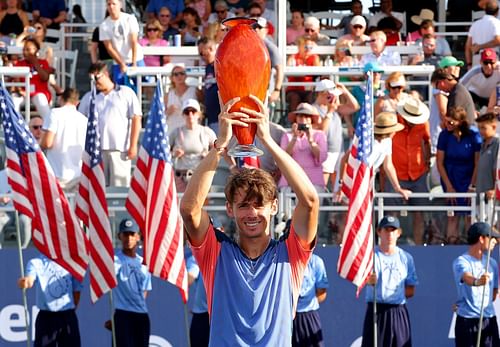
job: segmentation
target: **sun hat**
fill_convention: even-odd
[[[331,94],[338,96],[342,94],[343,92],[337,88],[335,83],[332,80],[328,79],[323,79],[316,83],[315,90],[316,92],[320,92],[327,91]]]
[[[451,56],[445,56],[447,57],[444,57],[439,61],[438,65],[440,68],[444,68],[452,66],[460,66],[460,67],[464,66],[464,62],[460,60],[457,60],[455,57]]]
[[[434,13],[432,10],[426,9],[421,9],[420,13],[418,16],[416,15],[411,16],[411,21],[416,24],[419,25],[425,20],[429,20],[434,21]]]
[[[430,112],[427,106],[423,102],[413,97],[411,97],[406,99],[404,103],[398,104],[396,108],[398,113],[407,121],[412,124],[422,124],[426,122],[429,118]]]
[[[313,106],[308,103],[300,103],[295,111],[291,112],[288,114],[288,118],[291,123],[296,123],[296,118],[298,114],[302,115],[311,116],[312,120],[312,124],[317,123],[319,115],[319,113],[317,109]]]
[[[374,128],[374,133],[380,135],[384,134],[388,134],[402,130],[404,127],[402,124],[398,123],[397,116],[395,113],[389,112],[381,112],[375,117]]]

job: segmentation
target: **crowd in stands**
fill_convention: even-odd
[[[132,66],[172,67],[164,94],[165,111],[178,191],[182,192],[194,169],[212,146],[218,131],[219,104],[214,66],[216,48],[228,29],[222,21],[243,15],[255,19],[254,30],[269,50],[273,72],[268,91],[272,136],[305,170],[320,193],[331,193],[332,199],[323,199],[323,204],[346,203],[340,193],[343,165],[364,103],[366,75],[334,79],[330,76],[285,76],[285,67],[330,65],[348,67],[356,66],[373,76],[375,124],[397,122],[400,126],[375,135],[380,146],[378,191],[399,192],[403,198],[388,203],[418,205],[429,204],[429,200],[412,198],[410,192],[429,192],[433,187],[441,185],[444,192],[485,192],[489,200],[493,197],[498,139],[487,129],[496,128],[496,116],[500,111],[498,48],[500,44],[500,22],[497,1],[479,1],[486,14],[471,26],[466,42],[464,56],[451,52],[449,40],[436,33],[434,11],[423,8],[409,19],[419,29],[410,32],[405,29],[410,26],[403,14],[392,10],[392,0],[382,0],[379,8],[369,15],[359,0],[353,0],[351,9],[333,28],[299,9],[291,8],[289,24],[278,23],[273,0],[216,0],[149,0],[143,18],[123,12],[122,0],[106,0],[106,17],[93,30],[89,51],[92,65],[88,74],[98,90],[96,105],[99,114],[102,145],[108,185],[128,187],[133,160],[137,154],[143,112],[134,81],[125,73]],[[78,162],[73,161],[83,149],[85,134],[84,120],[89,111],[89,92],[80,99],[75,89],[63,90],[54,80],[54,47],[46,39],[47,28],[59,28],[63,21],[85,23],[80,6],[76,5],[71,20],[63,0],[32,1],[32,13],[22,10],[21,0],[6,0],[0,15],[0,33],[2,44],[22,46],[22,56],[3,55],[4,65],[29,67],[32,71],[30,92],[16,86],[10,90],[17,109],[21,111],[27,92],[35,109],[33,134],[47,152],[47,156],[63,186],[70,192],[80,174]],[[428,222],[421,211],[412,214],[413,234],[410,238],[415,243],[462,243],[464,229],[470,222],[470,212],[465,219],[464,228],[459,228],[460,213],[448,217],[447,227],[436,228],[432,235],[424,230]],[[182,62],[167,55],[144,55],[142,47],[197,46],[200,57],[195,63],[204,67],[203,85],[192,84],[187,74],[193,59]],[[227,157],[225,163],[231,171],[245,165],[257,165],[270,171],[281,189],[286,190],[288,185],[276,170],[276,166],[265,154],[258,160],[240,161]],[[436,67],[429,86],[425,77],[385,72],[385,66],[430,65]],[[319,235],[331,241],[341,237],[331,234],[335,227],[343,229],[342,216],[325,216]],[[297,53],[282,57],[277,48],[277,32],[286,28],[286,45],[297,46]],[[421,53],[404,57],[391,46],[421,46]],[[335,53],[327,56],[314,53],[317,46],[335,46]],[[370,47],[368,53],[354,55],[351,51],[358,46]],[[334,29],[341,32],[337,39],[326,35],[323,29]],[[470,203],[464,199],[450,199],[449,204],[463,206]],[[485,154],[493,159],[488,165],[481,159]]]

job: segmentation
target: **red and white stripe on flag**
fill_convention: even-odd
[[[143,233],[144,243],[144,262],[148,267],[149,271],[155,276],[165,279],[179,288],[184,302],[187,302],[188,291],[187,274],[184,258],[184,249],[182,221],[178,209],[178,201],[174,179],[174,173],[169,161],[158,159],[149,155],[145,148],[141,146],[137,163],[132,179],[128,197],[125,205],[131,215],[135,219]]]
[[[13,202],[17,210],[31,218],[33,231],[32,238],[35,245],[41,252],[71,273],[77,280],[82,281],[88,265],[88,238],[81,228],[79,222],[46,159],[41,151],[25,152],[19,156],[16,152],[7,147],[7,171],[8,181],[13,191]]]
[[[117,285],[114,264],[114,253],[112,241],[112,235],[105,192],[105,180],[102,162],[92,167],[90,165],[91,158],[87,152],[83,152],[82,171],[76,202],[76,214],[88,228],[88,232],[90,241],[90,281],[91,299],[94,304],[99,298]]]

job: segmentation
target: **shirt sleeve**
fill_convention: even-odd
[[[407,277],[405,280],[405,285],[410,286],[415,286],[418,284],[418,280],[415,266],[413,257],[408,253],[406,251],[405,254],[407,258]]]
[[[108,30],[108,25],[107,20],[105,20],[100,24],[99,29],[99,40],[102,41],[110,40],[112,39],[112,35],[111,30]]]
[[[54,112],[50,112],[45,118],[43,122],[43,129],[49,131],[54,132],[52,133],[57,133],[57,123],[56,118],[53,113]]]
[[[130,33],[135,34],[139,34],[139,27],[138,22],[135,16],[131,15],[129,15],[128,18],[129,18],[128,20],[130,28]]]
[[[144,281],[142,290],[145,291],[151,291],[152,289],[152,284],[151,275],[147,269],[146,268],[145,275],[145,281]]]
[[[323,259],[318,256],[316,256],[315,268],[315,287],[318,288],[323,288],[325,289],[329,287],[329,284],[327,276],[326,270]]]
[[[464,261],[463,257],[459,257],[454,261],[453,266],[453,270],[455,281],[458,284],[462,284],[463,282],[462,280],[464,273],[468,272],[472,272],[471,271],[469,264],[465,261]]]
[[[142,109],[141,109],[139,101],[135,93],[131,88],[127,88],[127,98],[129,103],[129,107],[128,116],[130,118],[134,116],[142,116]]]
[[[37,269],[38,269],[37,263],[38,263],[37,259],[32,259],[26,264],[25,276],[29,276],[37,278],[37,273],[38,273]]]
[[[83,288],[83,284],[76,279],[75,277],[71,276],[72,288],[74,292],[81,292],[81,291]]]
[[[198,278],[200,271],[198,264],[197,264],[195,259],[194,256],[191,256],[187,259],[186,263],[186,267],[189,274],[195,278]]]

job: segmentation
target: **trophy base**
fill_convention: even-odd
[[[241,145],[239,144],[229,150],[228,154],[233,157],[251,157],[260,156],[264,154],[263,151],[258,148],[254,145],[253,144],[249,145]]]

